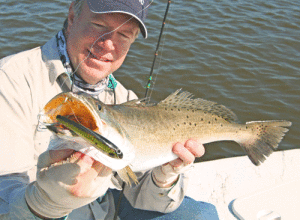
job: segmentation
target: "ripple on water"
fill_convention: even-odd
[[[192,0],[172,1],[154,73],[159,73],[152,96],[153,100],[158,101],[177,89],[182,88],[191,92],[196,96],[223,104],[233,110],[242,122],[254,120],[271,119],[287,119],[293,122],[292,128],[280,146],[282,149],[298,147],[300,134],[300,103],[299,99],[300,89],[300,79],[299,75],[300,63],[300,2],[296,0],[268,1],[256,0],[243,1]],[[22,1],[6,1],[0,4],[0,57],[42,45],[60,30],[67,14],[70,1],[58,0],[33,1],[26,0]],[[150,37],[146,40],[141,37],[133,44],[125,63],[115,75],[127,87],[134,90],[140,97],[144,96],[146,84],[153,59],[157,41],[167,2],[154,1],[149,13],[149,18],[146,23]],[[206,158],[210,159],[234,154],[239,155],[243,153],[239,147],[231,144],[212,144],[207,150]]]

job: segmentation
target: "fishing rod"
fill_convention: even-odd
[[[149,76],[149,78],[146,86],[145,99],[149,101],[148,102],[150,101],[150,96],[151,96],[150,94],[148,98],[147,96],[148,96],[149,89],[151,86],[153,72],[157,56],[158,56],[158,51],[160,44],[160,43],[164,28],[166,19],[168,12],[171,1],[172,0],[168,0],[167,6],[161,28],[160,34],[158,39],[157,46],[155,51],[154,58],[151,69]]]
[[[156,49],[152,66],[149,76],[148,82],[146,86],[145,100],[147,100],[148,93],[150,86],[151,88],[151,83],[152,79],[153,71],[155,64],[156,58],[158,54],[158,51],[162,35],[165,24],[165,22],[168,12],[171,1],[172,0],[168,0],[167,6],[162,24],[162,25]],[[123,182],[122,187],[122,189],[119,196],[118,200],[117,205],[115,208],[115,214],[113,219],[116,220],[118,216],[119,210],[121,203],[122,198],[124,194],[125,184],[125,182]],[[150,101],[150,97],[149,95],[148,102]]]

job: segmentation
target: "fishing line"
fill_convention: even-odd
[[[157,69],[157,74],[156,72],[155,77],[152,82],[152,87],[150,89],[150,93],[148,97],[146,99],[148,102],[149,104],[151,97],[153,90],[154,92],[154,87],[156,83],[157,77],[159,75],[159,71],[161,64],[161,63],[163,56],[163,52],[165,44],[166,36],[166,34],[164,34],[164,39],[163,39],[161,52],[159,62]],[[167,28],[164,29],[167,31]]]
[[[89,52],[87,56],[80,62],[72,73],[70,73],[71,83],[71,91],[73,91],[74,83],[74,75],[78,70],[79,68],[85,60],[86,61],[91,55],[91,51],[97,42],[101,39],[105,37],[105,36],[110,34],[116,31],[124,25],[133,19],[136,19],[133,16],[127,20],[119,26],[113,30],[109,32],[103,34],[98,37],[93,43],[89,49]],[[143,9],[136,13],[136,15],[139,14],[148,8],[154,1],[155,0],[151,0],[151,2],[143,8]],[[68,78],[66,78],[62,83],[64,84]],[[75,113],[73,112],[74,113],[75,118],[76,117]],[[72,112],[73,110],[72,108]],[[78,120],[77,118],[76,120]]]
[[[150,90],[149,96],[145,98],[148,102],[149,104],[151,97],[153,90],[154,92],[154,87],[156,83],[157,77],[159,73],[159,70],[160,68],[163,55],[163,51],[165,43],[166,36],[164,33],[164,38],[163,40],[162,47],[160,55],[159,63],[157,68],[157,72],[155,74],[154,80],[153,77],[151,78],[153,79],[152,82],[152,87],[150,87],[150,89],[149,92]],[[167,31],[167,28],[166,29]]]
[[[97,38],[93,43],[89,49],[89,52],[87,56],[82,60],[71,74],[71,76],[73,76],[78,70],[81,64],[88,59],[91,54],[91,51],[96,43],[102,38],[105,36],[110,34],[116,31],[131,20],[135,18],[133,17],[130,18],[122,24],[113,30],[102,35]],[[152,4],[154,0],[150,0],[152,1],[144,8],[137,13],[138,14],[139,14],[145,10]],[[73,88],[74,82],[74,77],[72,77],[71,87],[72,88]],[[66,80],[62,83],[66,83],[64,82],[68,79],[64,79]]]
[[[71,105],[70,107],[75,118],[78,123],[81,124],[81,123],[76,115],[76,114],[73,109]],[[70,105],[70,104],[69,103],[69,105]]]
[[[161,37],[162,37],[165,24],[165,23],[169,9],[171,1],[172,0],[168,0],[167,6],[163,20],[161,29],[157,44],[156,51],[155,49],[154,57],[151,69],[149,76],[149,78],[146,87],[145,98],[147,101],[149,103],[153,89],[154,89],[154,87],[158,73],[158,72],[156,73],[154,81],[152,81],[153,79],[153,72],[157,56],[158,56],[158,50],[160,45]],[[151,81],[152,83],[152,87],[150,95],[148,97],[148,92],[151,86]],[[162,58],[162,51],[161,53],[160,61],[159,64],[159,68]],[[164,38],[163,47],[164,45],[165,40],[165,36],[164,34]]]
[[[91,51],[95,45],[99,40],[105,36],[110,34],[116,31],[131,20],[135,18],[133,17],[130,18],[122,24],[113,30],[109,32],[103,34],[98,37],[93,43],[89,49],[89,53],[88,54],[78,65],[75,69],[75,70],[70,73],[71,85],[71,92],[74,85],[74,75],[78,70],[82,63],[87,60],[90,56],[91,55]],[[151,2],[143,8],[143,9],[136,13],[137,14],[141,13],[142,12],[148,8],[154,1],[155,0],[151,0]],[[69,78],[65,78],[62,82],[62,84],[65,84],[67,79]],[[71,106],[71,108],[73,112],[75,117],[76,117],[75,113]],[[41,114],[38,118],[38,121],[41,122],[40,118]],[[78,121],[77,117],[76,120]]]

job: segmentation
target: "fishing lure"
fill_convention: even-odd
[[[63,125],[70,130],[83,138],[99,150],[108,156],[109,156],[116,159],[121,159],[123,158],[123,154],[119,148],[110,141],[101,135],[82,125],[71,120],[64,116],[58,115],[56,117],[57,121]]]

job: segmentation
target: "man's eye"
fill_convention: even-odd
[[[128,35],[121,32],[119,32],[120,35],[125,38],[130,39],[130,35],[129,37]]]
[[[94,23],[95,26],[99,28],[106,28],[102,25],[97,23]]]

